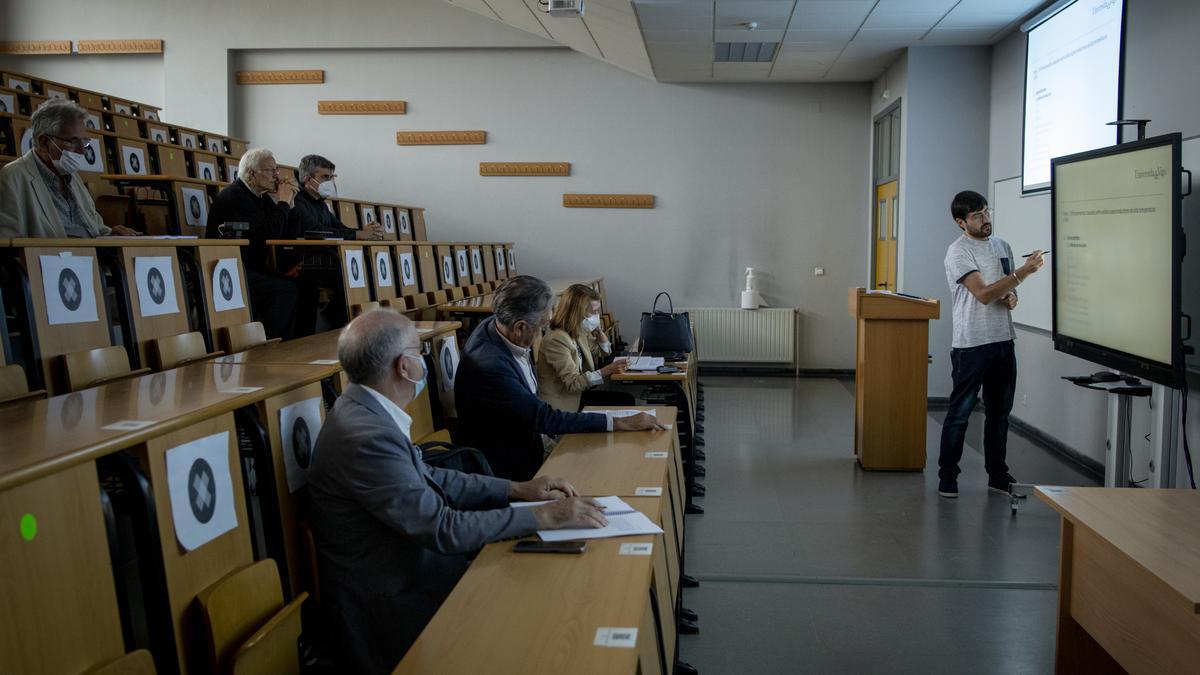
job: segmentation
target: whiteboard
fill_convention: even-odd
[[[1021,176],[994,182],[989,202],[993,209],[993,234],[1009,243],[1015,256],[1014,267],[1024,264],[1023,255],[1037,249],[1051,249],[1050,214],[1050,193],[1046,192],[1021,196]],[[1047,265],[1024,281],[1018,288],[1018,304],[1013,313],[1013,321],[1019,324],[1050,331],[1052,327],[1051,280],[1050,266],[1047,259]]]
[[[1021,176],[994,181],[989,201],[994,211],[994,234],[1010,243],[1019,265],[1023,262],[1019,256],[1038,248],[1051,248],[1050,215],[1050,192],[1021,196]],[[1182,272],[1182,311],[1200,322],[1200,294],[1194,291],[1200,287],[1200,136],[1185,140],[1182,147],[1182,165],[1193,171],[1193,195],[1184,199],[1182,219],[1190,254],[1185,257]],[[1013,314],[1014,323],[1047,331],[1052,331],[1052,289],[1050,268],[1048,263],[1043,269],[1022,283],[1018,289],[1019,303]],[[1193,345],[1200,344],[1200,323],[1194,327]],[[1200,354],[1188,358],[1189,365],[1200,368]]]

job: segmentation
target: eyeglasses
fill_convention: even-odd
[[[985,215],[990,218],[994,214],[993,209],[989,207],[985,207],[985,208],[975,212],[968,214],[967,219],[970,220],[977,220],[981,219]]]
[[[420,356],[429,356],[432,352],[431,342],[426,341],[422,341],[419,347],[406,348],[403,353],[418,352]]]
[[[92,141],[90,139],[81,137],[67,138],[52,136],[56,140],[62,142],[67,148],[81,152],[91,146]]]

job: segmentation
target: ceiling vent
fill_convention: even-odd
[[[715,42],[714,62],[745,62],[760,63],[773,61],[779,42]]]

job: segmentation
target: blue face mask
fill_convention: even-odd
[[[413,398],[414,400],[419,397],[426,387],[427,374],[425,370],[424,364],[422,360],[423,375],[420,379],[416,380],[405,377],[406,380],[414,384],[415,388]]]

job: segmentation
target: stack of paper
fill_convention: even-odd
[[[608,526],[601,528],[565,529],[537,531],[539,536],[543,541],[561,541],[594,539],[653,534],[662,534],[663,530],[656,525],[646,516],[615,496],[594,498],[604,507],[604,514],[608,522]],[[548,503],[547,502],[520,502],[510,505],[516,508],[534,506]]]
[[[663,357],[632,357],[628,359],[628,370],[635,371],[655,371],[658,367],[663,366],[665,362]]]

